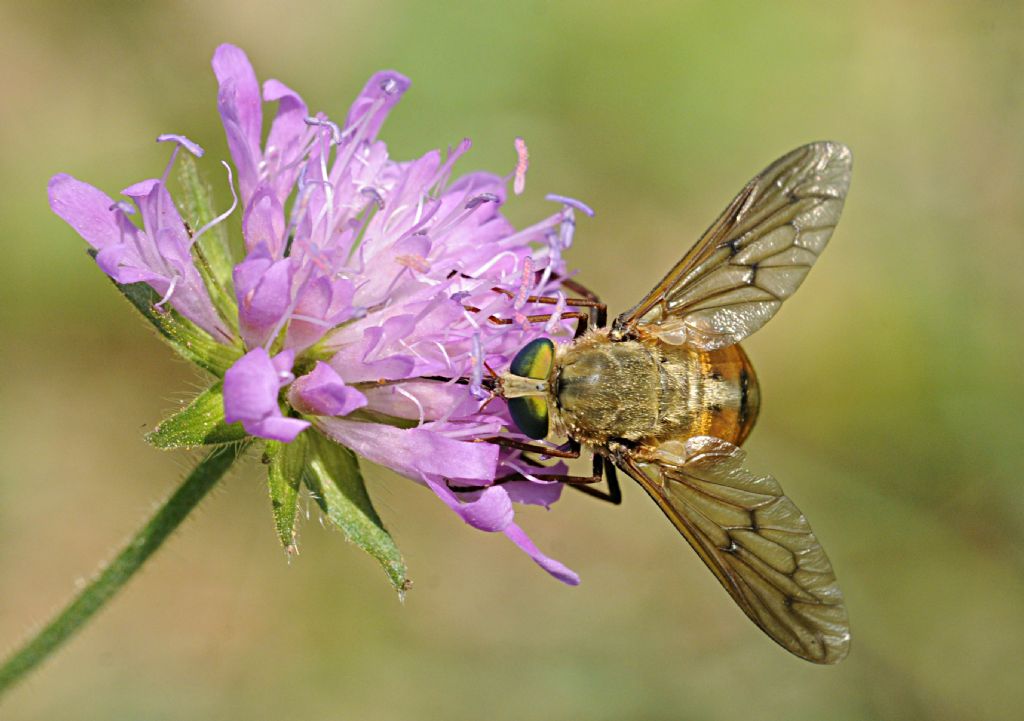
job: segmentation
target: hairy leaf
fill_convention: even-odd
[[[247,435],[240,423],[227,424],[224,419],[222,383],[219,381],[198,396],[187,406],[159,424],[157,428],[146,436],[146,440],[157,448],[165,449],[195,448],[199,446],[229,443],[243,440]]]
[[[276,441],[267,441],[264,458],[268,465],[268,483],[276,531],[282,544],[289,553],[294,552],[296,535],[295,528],[297,515],[299,490],[306,458],[306,438],[309,433],[301,433],[290,443],[283,443]]]

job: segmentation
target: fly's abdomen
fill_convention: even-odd
[[[757,379],[748,357],[740,346],[737,344],[709,352],[696,352],[696,362],[693,366],[690,387],[690,401],[694,410],[692,435],[710,435],[740,445],[747,438],[756,420],[760,405],[760,394]]]

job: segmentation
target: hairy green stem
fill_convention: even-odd
[[[181,485],[138,532],[133,536],[125,547],[59,614],[0,665],[0,695],[48,657],[76,632],[121,589],[209,492],[241,453],[247,444],[234,444],[217,447],[198,464]]]

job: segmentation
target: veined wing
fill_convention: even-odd
[[[827,243],[840,215],[851,177],[852,157],[848,147],[834,142],[818,142],[800,147],[777,160],[748,183],[697,243],[643,300],[615,320],[611,336],[617,340],[629,335],[638,325],[666,342],[710,350],[734,344],[761,328],[777,311],[784,300],[796,290]]]
[[[850,637],[846,607],[829,561],[805,518],[772,476],[757,476],[744,466],[745,453],[735,445],[711,436],[698,436],[683,442],[671,441],[644,455],[642,465],[628,456],[619,466],[641,484],[708,566],[743,611],[775,641],[794,654],[816,663],[833,664],[847,657]]]

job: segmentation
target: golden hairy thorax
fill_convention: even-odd
[[[737,344],[712,351],[699,351],[686,346],[666,344],[653,337],[614,342],[609,339],[607,329],[589,333],[574,343],[559,349],[549,382],[548,399],[554,429],[591,446],[601,447],[614,438],[647,444],[708,434],[739,445],[746,439],[757,417],[760,397],[756,377],[744,351]]]

